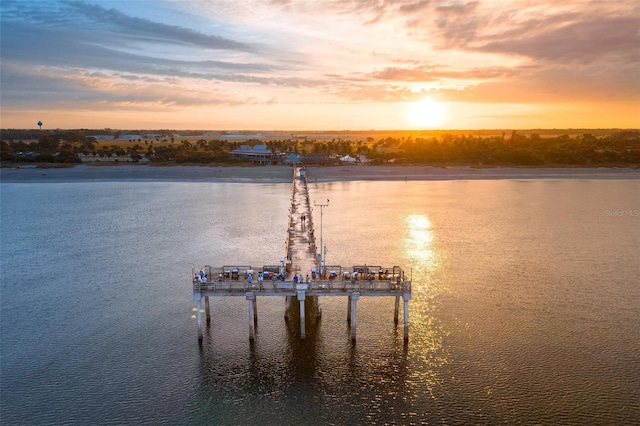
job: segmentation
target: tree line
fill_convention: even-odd
[[[536,134],[524,135],[514,131],[508,136],[479,137],[466,135],[448,135],[427,139],[409,139],[401,140],[390,138],[375,143],[381,156],[373,157],[387,162],[393,157],[397,163],[410,164],[449,164],[489,166],[507,165],[528,166],[581,166],[614,165],[625,166],[640,165],[640,131],[621,131],[600,138],[587,133],[574,138],[565,135],[543,138]]]
[[[360,140],[335,139],[329,140],[300,139],[296,138],[264,141],[250,139],[243,142],[201,138],[195,141],[183,140],[141,140],[126,142],[98,141],[92,136],[76,131],[59,131],[37,132],[39,136],[35,141],[15,140],[20,132],[3,130],[0,145],[0,161],[7,163],[76,163],[81,162],[80,155],[91,155],[96,159],[122,158],[136,163],[144,158],[153,163],[241,164],[248,161],[231,156],[230,152],[245,144],[249,145],[264,144],[274,153],[293,153],[303,156],[313,156],[366,158],[369,164],[497,166],[502,165],[527,166],[640,166],[640,132],[635,130],[620,131],[600,136],[586,133],[573,137],[566,135],[542,137],[538,134],[522,134],[515,131],[497,136],[446,134],[430,137],[387,137],[376,141],[370,137]],[[274,163],[279,158],[274,154]]]

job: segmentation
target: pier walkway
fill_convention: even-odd
[[[285,253],[277,264],[265,265],[255,268],[250,265],[205,266],[199,271],[192,270],[193,294],[196,305],[196,317],[198,325],[198,340],[202,343],[203,335],[202,313],[205,313],[207,327],[211,320],[209,297],[244,296],[248,302],[250,339],[253,340],[257,321],[257,298],[263,296],[285,297],[285,319],[289,317],[294,298],[300,302],[300,337],[305,339],[305,299],[310,298],[314,304],[316,315],[321,316],[321,296],[347,297],[347,318],[350,325],[351,339],[355,342],[357,325],[357,302],[361,297],[386,296],[395,297],[394,323],[398,323],[400,299],[403,299],[404,340],[408,340],[409,324],[409,301],[411,297],[411,282],[406,279],[404,273],[399,266],[371,266],[376,263],[364,262],[354,266],[323,265],[316,243],[316,231],[312,215],[312,207],[304,169],[294,168]]]

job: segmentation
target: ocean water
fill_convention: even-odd
[[[311,202],[331,199],[322,219],[328,264],[401,265],[414,282],[409,343],[404,344],[402,326],[393,325],[393,298],[362,298],[358,304],[357,342],[350,343],[344,298],[324,298],[322,318],[307,314],[307,340],[300,340],[297,319],[284,320],[284,302],[279,298],[258,298],[258,323],[254,344],[249,343],[246,299],[242,298],[211,298],[212,324],[198,346],[190,279],[191,270],[205,265],[277,263],[284,253],[290,185],[275,183],[101,182],[0,184],[0,422],[4,425],[67,424],[214,424],[226,425],[409,424],[639,424],[640,416],[640,182],[632,180],[492,180],[480,181],[310,183]],[[319,211],[313,212],[317,229]]]

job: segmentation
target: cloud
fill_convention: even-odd
[[[615,7],[606,7],[613,3],[598,2],[586,2],[562,3],[559,7],[553,3],[505,2],[502,8],[493,7],[493,2],[474,2],[437,5],[417,16],[413,16],[404,23],[417,35],[432,37],[433,45],[441,49],[454,49],[528,57],[534,60],[557,62],[568,61],[586,63],[605,56],[609,58],[615,55],[624,61],[637,61],[639,57],[640,33],[637,26],[640,21],[640,3],[624,1],[613,2]],[[425,26],[425,20],[431,24]]]
[[[410,102],[419,100],[424,98],[425,93],[414,92],[410,89],[401,85],[375,84],[370,84],[366,85],[355,86],[349,85],[339,85],[332,90],[341,97],[352,102],[372,102],[389,103]]]
[[[485,80],[520,74],[524,70],[530,70],[530,67],[482,67],[459,70],[457,69],[441,67],[420,65],[412,67],[389,67],[372,72],[369,76],[374,79],[379,80],[388,80],[398,82],[427,82],[438,81],[444,79],[475,80],[480,79]]]
[[[204,92],[198,88],[155,79],[131,79],[97,72],[91,73],[61,69],[42,72],[32,68],[7,65],[2,64],[3,83],[7,84],[3,90],[3,102],[14,108],[27,108],[33,101],[37,101],[40,107],[48,107],[58,109],[82,109],[86,108],[103,110],[111,108],[141,108],[146,105],[162,106],[167,108],[180,107],[222,105],[235,106],[244,104],[245,100],[230,91],[215,86]]]
[[[404,31],[407,39],[427,44],[440,50],[454,50],[471,52],[494,53],[531,58],[537,60],[553,62],[572,61],[584,63],[595,60],[603,55],[610,57],[615,56],[624,61],[637,61],[639,56],[640,34],[637,27],[640,20],[640,3],[634,0],[624,0],[604,2],[600,0],[578,0],[563,2],[516,0],[508,1],[403,1],[390,1],[339,2],[330,4],[343,13],[351,13],[360,17],[361,22],[369,23],[372,15],[376,15],[376,24],[390,23],[396,32]]]
[[[431,5],[431,1],[427,0],[424,0],[411,3],[403,4],[398,7],[398,11],[403,14],[413,14],[429,8]]]
[[[556,62],[570,62],[587,63],[613,57],[617,57],[624,62],[638,62],[640,58],[638,50],[640,43],[639,18],[631,16],[613,16],[601,18],[569,22],[565,22],[553,28],[549,28],[544,31],[532,31],[516,35],[488,37],[475,49],[486,52],[492,52],[526,56],[540,60]],[[536,22],[537,26],[545,26],[544,22]]]
[[[214,50],[235,50],[249,52],[255,52],[257,46],[213,34],[205,34],[188,28],[156,22],[146,19],[127,15],[114,8],[108,9],[102,6],[79,1],[62,2],[56,7],[48,7],[44,4],[37,2],[33,3],[15,2],[8,1],[3,6],[3,11],[7,11],[6,21],[14,21],[31,22],[40,26],[68,30],[75,27],[84,30],[89,30],[102,36],[102,41],[109,44],[124,40],[136,40],[151,43],[168,43],[180,45],[187,45]]]
[[[263,64],[209,60],[205,61],[182,61],[129,53],[106,46],[99,42],[98,38],[73,29],[69,29],[62,33],[55,29],[38,27],[31,24],[8,22],[3,24],[3,57],[12,60],[23,60],[42,63],[59,65],[64,62],[72,66],[96,66],[110,68],[123,63],[139,63],[148,64],[153,62],[160,66],[193,64],[197,66],[221,68],[235,70],[251,70],[262,71],[269,70],[273,67]],[[108,62],[113,60],[113,65],[108,67]]]
[[[586,101],[629,102],[640,99],[637,76],[640,63],[640,3],[629,0],[610,2],[582,0],[559,2],[548,0],[473,1],[403,0],[322,1],[285,0],[225,2],[166,0],[162,2],[64,1],[2,0],[0,35],[2,109],[44,104],[69,106],[74,102],[86,109],[97,108],[141,108],[145,105],[173,108],[207,105],[239,106],[243,104],[284,105],[356,104],[410,102],[429,94],[443,101],[479,103],[514,103]]]
[[[215,35],[204,34],[187,28],[155,22],[147,19],[132,17],[112,8],[108,10],[96,5],[89,5],[83,2],[74,1],[69,3],[75,10],[96,24],[105,24],[117,31],[147,41],[191,45],[208,49],[238,50],[242,51],[253,52],[257,49],[250,44]]]
[[[300,55],[293,61],[283,55],[275,58],[259,52],[259,44],[239,42],[223,37],[211,35],[174,25],[168,25],[126,15],[120,11],[76,1],[47,4],[8,1],[2,5],[1,45],[3,62],[35,66],[84,70],[96,70],[109,71],[130,79],[143,76],[165,77],[272,86],[306,87],[319,84],[313,79],[297,76],[291,71],[299,65]],[[184,46],[193,50],[174,49],[175,45]],[[4,89],[9,80],[2,78],[0,82]]]
[[[468,55],[471,59],[466,67],[462,67],[463,61],[451,63],[438,59],[439,65],[424,65],[423,61],[412,62],[401,58],[386,66],[373,68],[367,75],[370,79],[396,85],[423,83],[432,83],[446,99],[479,102],[492,102],[567,101],[572,99],[632,102],[640,99],[640,86],[637,78],[640,67],[640,32],[637,27],[640,20],[640,3],[633,1],[604,2],[579,0],[564,3],[519,1],[503,2],[446,2],[432,1],[395,3],[386,1],[376,12],[395,22],[396,31],[406,30],[406,38],[415,42],[417,46],[430,46],[434,51],[423,55],[422,59],[439,58],[438,53]],[[366,89],[357,92],[361,97],[373,99],[390,99],[387,91]],[[483,65],[478,55],[487,55],[490,65]],[[446,81],[451,83],[460,82],[455,88],[439,83]]]

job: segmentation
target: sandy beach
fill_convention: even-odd
[[[122,165],[112,166],[97,166],[78,165],[68,168],[39,168],[32,166],[24,166],[13,168],[0,168],[0,182],[62,182],[85,181],[183,181],[206,182],[290,182],[294,173],[291,167],[283,166],[243,167],[179,166]],[[399,166],[335,166],[331,167],[307,167],[307,179],[311,182],[348,181],[364,180],[362,181],[433,180],[517,179],[640,179],[640,168],[522,168],[506,167],[484,168],[459,167]]]

